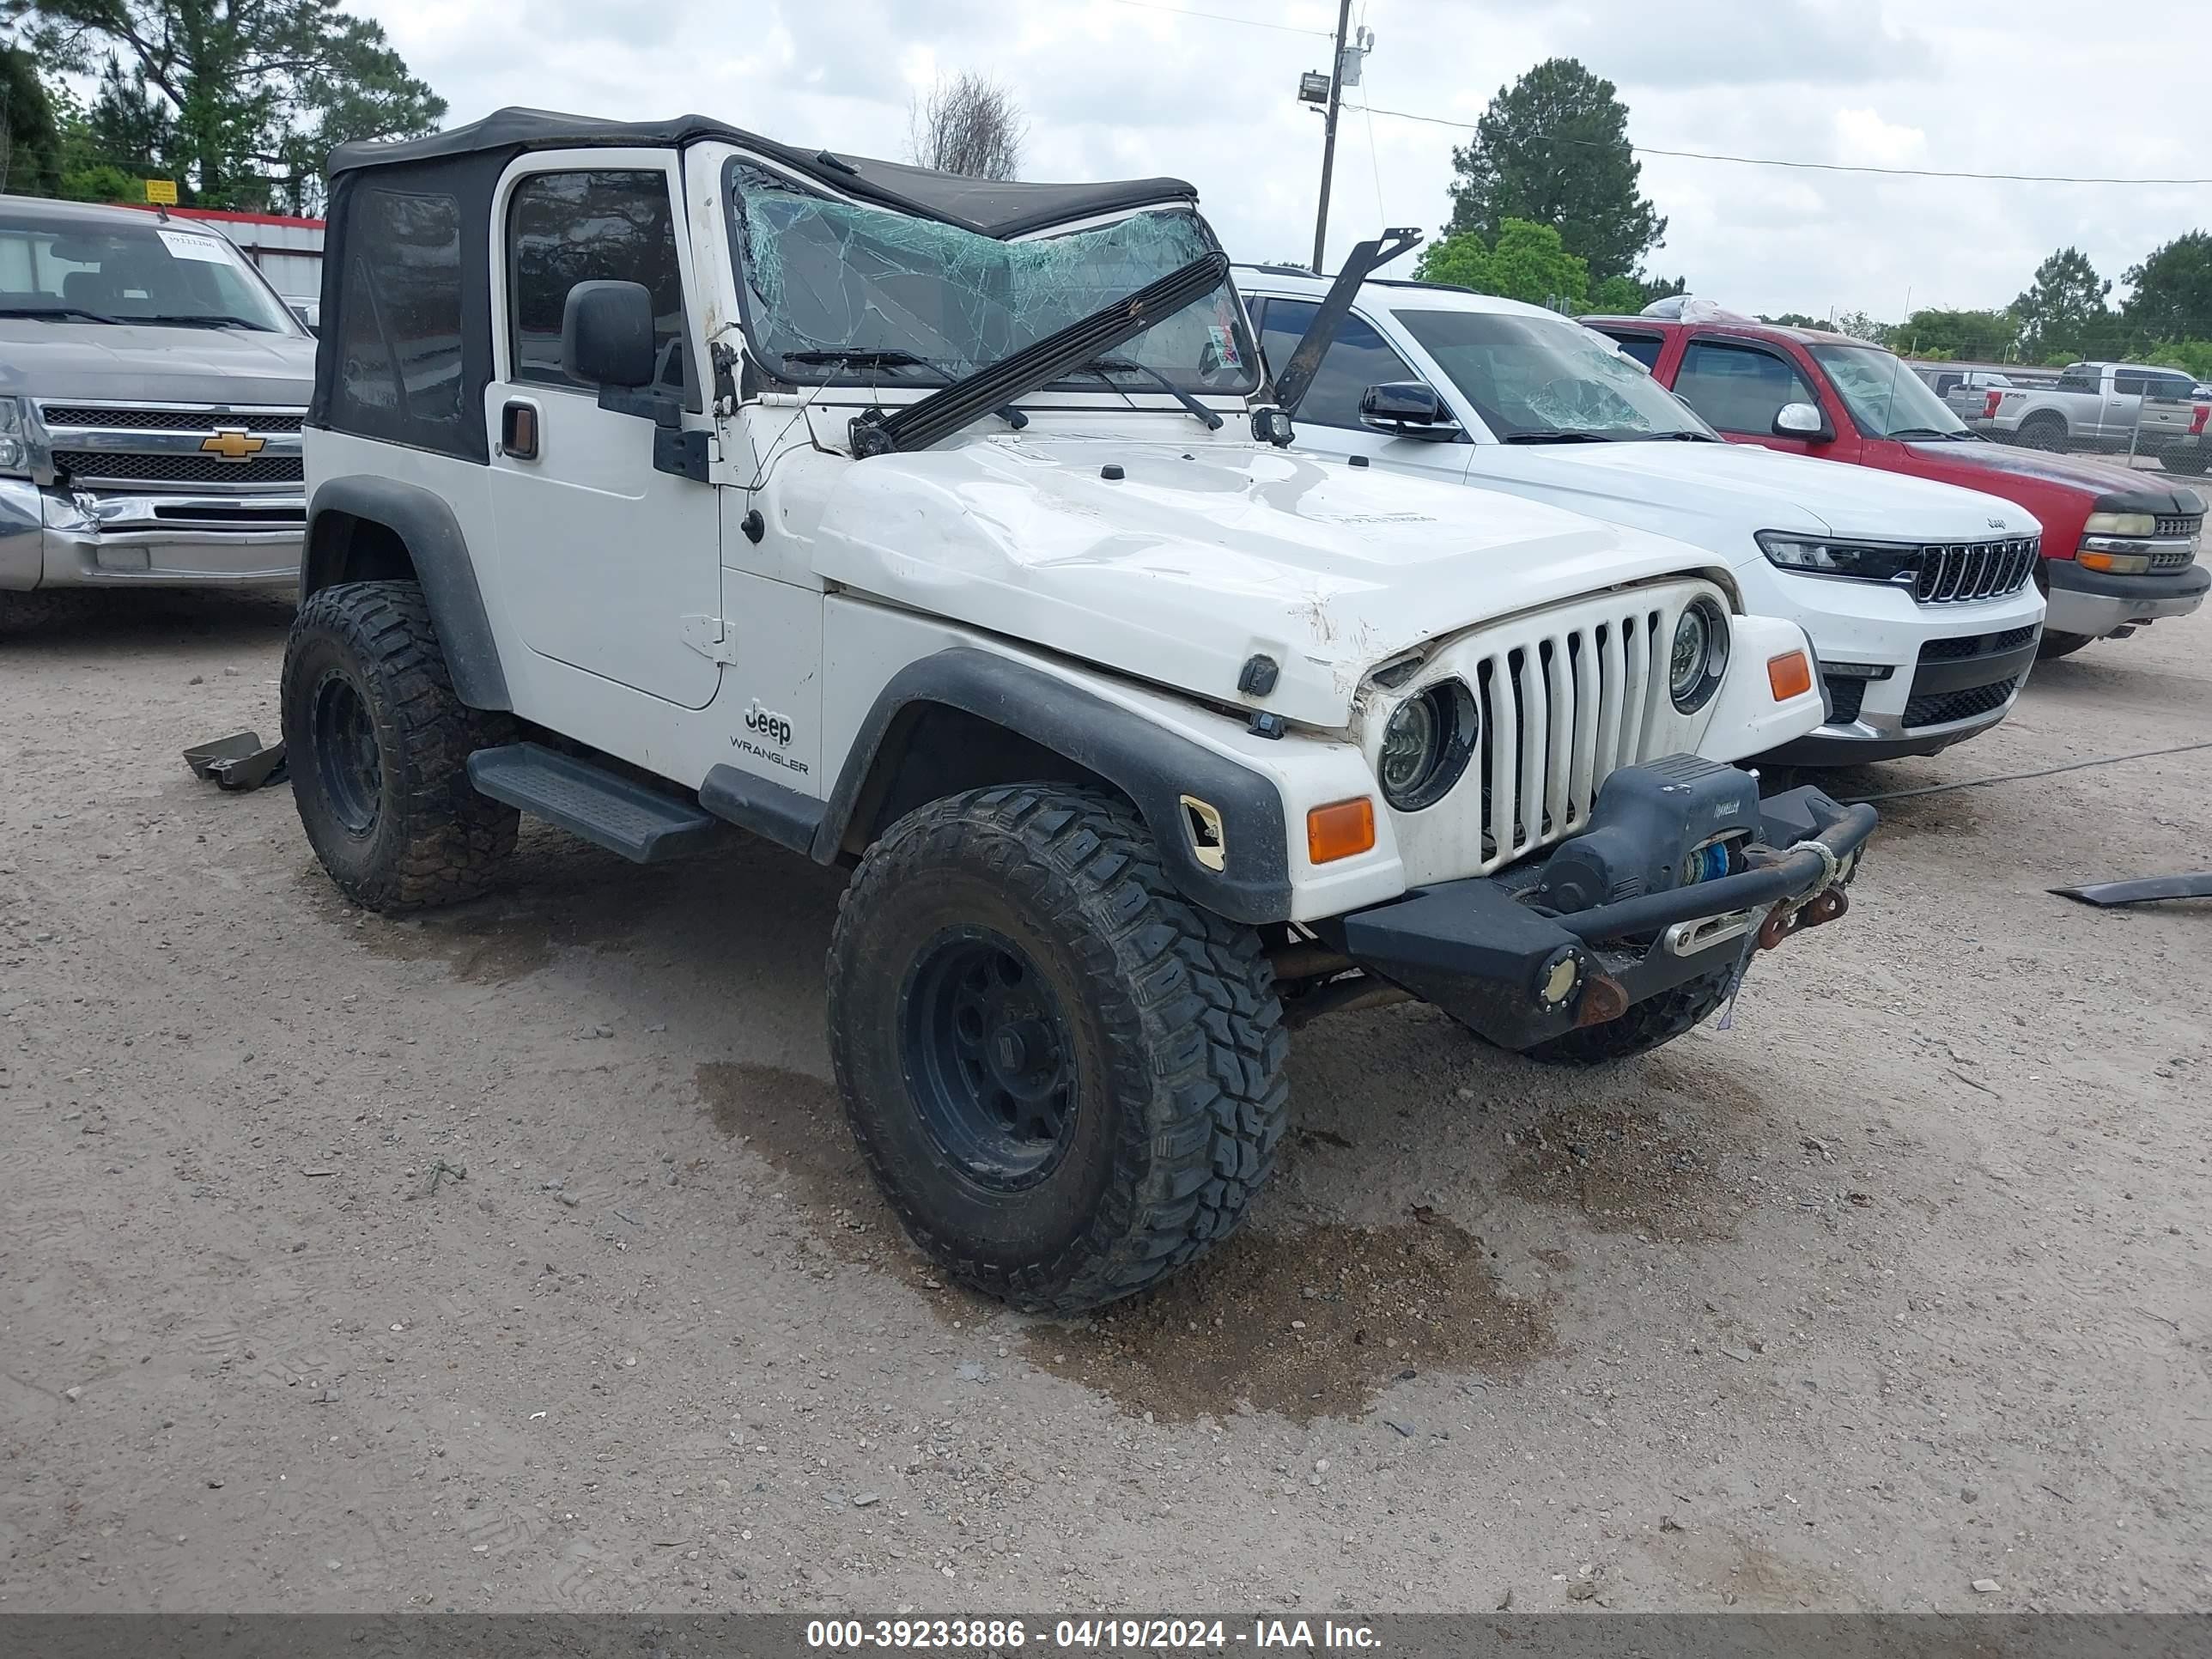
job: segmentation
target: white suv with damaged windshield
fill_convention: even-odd
[[[1752,611],[1796,621],[1812,638],[1829,708],[1823,724],[1766,757],[1785,763],[1833,766],[1939,751],[2004,720],[2033,664],[2045,605],[2036,583],[2042,526],[2017,503],[1955,486],[1729,444],[1611,341],[1559,314],[1523,303],[1425,283],[1368,280],[1340,326],[1299,413],[1299,446],[1317,454],[1504,492],[1678,538],[1706,550],[1730,571]],[[1237,272],[1268,358],[1279,369],[1322,307],[1330,283],[1291,268],[1264,265]],[[1741,375],[1746,397],[1763,397],[1782,362],[1759,354],[1712,352],[1708,374]],[[1816,404],[1788,404],[1778,418],[1817,431],[1825,419]]]
[[[829,1055],[868,1165],[915,1240],[961,1281],[1028,1308],[1079,1310],[1148,1285],[1225,1237],[1267,1173],[1287,1121],[1286,1024],[1327,1012],[1426,998],[1492,1042],[1568,1066],[1627,1057],[1677,1036],[1731,995],[1755,952],[1838,915],[1875,814],[1803,788],[1765,801],[1735,760],[1799,737],[1822,718],[1802,630],[1747,611],[1726,563],[1683,543],[1520,501],[1352,469],[1288,450],[1294,387],[1269,401],[1225,257],[1179,180],[999,185],[782,143],[698,117],[633,125],[512,110],[424,140],[340,149],[332,163],[325,342],[307,436],[311,495],[304,598],[283,674],[283,730],[306,837],[338,886],[364,905],[400,910],[482,891],[530,813],[632,860],[658,861],[746,832],[849,874],[827,959]]]

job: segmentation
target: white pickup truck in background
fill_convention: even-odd
[[[2182,371],[2137,364],[2086,362],[2069,365],[2051,387],[1987,386],[1978,401],[1952,404],[1977,434],[2038,449],[2157,456],[2167,470],[2201,475],[2205,470],[2204,429],[2212,403],[2197,399],[2194,378]]]

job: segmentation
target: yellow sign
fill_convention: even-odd
[[[220,429],[203,441],[200,448],[204,453],[214,454],[227,461],[243,463],[266,447],[266,439],[251,435],[241,429]]]
[[[177,183],[173,179],[148,179],[144,182],[146,201],[150,204],[175,205],[179,200]]]

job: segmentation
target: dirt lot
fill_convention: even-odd
[[[2046,895],[2057,882],[2203,866],[2212,839],[2212,750],[1896,804],[1844,923],[1796,943],[1752,975],[1735,1025],[1594,1078],[1487,1053],[1425,1009],[1353,1015],[1302,1033],[1294,1051],[1296,1134],[1245,1235],[1167,1291],[1077,1328],[1031,1322],[939,1286],[890,1224],[849,1151],[826,1079],[820,968],[838,879],[761,845],[646,871],[533,828],[501,891],[467,909],[399,924],[351,911],[313,866],[284,789],[226,798],[187,775],[179,750],[246,724],[272,731],[282,618],[214,601],[147,610],[0,647],[0,1108],[7,1124],[0,1197],[0,1609],[90,1609],[1492,1607],[2156,1608],[2212,1608],[2212,1200],[2207,1196],[2212,913],[2203,904],[2100,914]],[[1838,793],[1969,776],[2212,737],[2212,623],[2199,617],[2044,667],[2004,729],[1948,756],[1827,780]]]

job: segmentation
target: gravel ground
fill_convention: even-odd
[[[269,609],[213,601],[143,608],[0,647],[0,1097],[8,1152],[0,1182],[0,1609],[1407,1608],[2197,1609],[2212,1607],[2208,1163],[2207,906],[2100,913],[2046,895],[2054,883],[2203,866],[2212,839],[2212,750],[1896,804],[1844,921],[1761,961],[1735,1022],[1600,1076],[1561,1073],[1487,1051],[1419,1007],[1324,1021],[1295,1042],[1293,1139],[1241,1238],[1162,1293],[1077,1327],[1022,1319],[940,1285],[896,1231],[850,1152],[827,1080],[820,968],[839,880],[753,842],[693,866],[640,869],[534,827],[495,896],[428,919],[392,923],[349,908],[314,866],[284,788],[227,797],[189,777],[177,751],[244,725],[271,732],[283,622]],[[2199,739],[2212,732],[2212,623],[2200,617],[2044,666],[2006,727],[1949,755],[1825,780],[1838,793],[1958,778]]]

